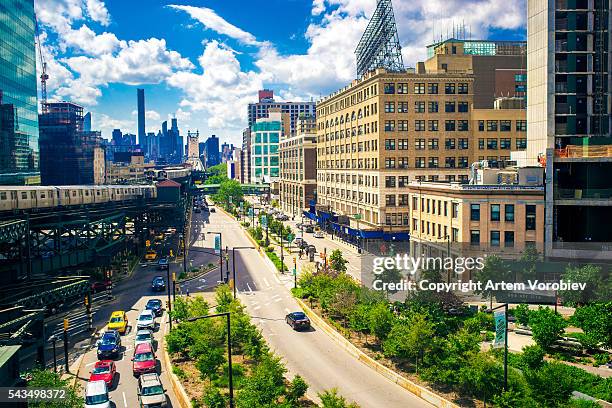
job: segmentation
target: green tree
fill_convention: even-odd
[[[212,197],[214,201],[228,206],[230,202],[236,205],[238,203],[243,200],[243,192],[241,184],[236,180],[226,180],[220,183],[219,191]]]
[[[563,276],[563,280],[569,280],[586,284],[585,289],[580,291],[559,291],[559,296],[563,299],[564,303],[574,306],[578,306],[588,304],[594,302],[608,302],[612,297],[612,284],[609,279],[605,278],[600,267],[589,264],[581,267],[576,267],[568,266]]]
[[[392,329],[394,322],[394,317],[388,306],[388,302],[380,302],[371,308],[370,310],[368,319],[370,332],[374,334],[379,341],[383,341]]]
[[[226,398],[220,392],[219,388],[215,387],[211,387],[206,390],[203,400],[207,408],[226,408],[227,404]]]
[[[542,367],[544,363],[545,352],[540,346],[536,344],[537,345],[527,346],[523,347],[521,356],[521,362],[526,368],[534,370]]]
[[[200,372],[202,377],[210,379],[216,376],[217,372],[219,368],[225,361],[225,350],[221,347],[209,343],[209,347],[207,349],[203,350],[197,359],[196,363],[196,367]]]
[[[526,304],[519,304],[514,308],[513,313],[517,321],[523,326],[528,326],[529,322],[529,316],[530,310],[528,305]]]
[[[414,313],[407,322],[396,323],[391,330],[387,338],[383,344],[383,350],[387,356],[406,358],[414,358],[417,372],[419,359],[430,347],[435,333],[433,325],[427,321],[425,315],[418,313]]]
[[[595,345],[601,343],[604,348],[612,348],[612,301],[605,303],[595,303],[585,306],[577,308],[572,318],[575,325],[583,330],[583,334],[584,340],[590,344]]]
[[[355,308],[351,312],[349,315],[349,327],[358,332],[360,336],[362,333],[366,334],[366,344],[367,342],[367,335],[369,328],[369,316],[370,306],[366,304],[357,304]]]
[[[323,393],[319,393],[318,396],[321,400],[322,408],[359,408],[355,403],[348,403],[345,398],[338,394],[337,389],[333,389],[324,391]]]
[[[277,405],[279,397],[285,394],[285,389],[284,376],[286,369],[281,363],[280,358],[270,355],[268,355],[255,367],[251,376],[244,380],[243,386],[242,390],[238,393],[237,404],[237,408],[246,408],[271,407]]]
[[[529,370],[524,373],[530,390],[530,395],[537,403],[539,407],[548,408],[556,408],[562,406],[568,401],[573,390],[572,379],[568,377],[564,364],[555,362],[547,363],[541,368],[537,370]]]
[[[539,260],[540,256],[535,245],[526,245],[526,246],[521,256],[520,261],[524,263],[525,265],[522,271],[522,277],[524,281],[531,279],[535,279],[537,271],[536,270],[537,261]]]
[[[510,273],[507,265],[501,258],[495,255],[490,255],[486,257],[483,269],[475,269],[474,274],[474,280],[477,281],[482,282],[483,289],[479,291],[475,291],[475,293],[483,295],[490,298],[491,306],[492,308],[493,297],[497,295],[500,292],[490,289],[484,289],[488,281],[492,281],[493,283],[505,281],[509,281]]]
[[[342,253],[339,249],[337,249],[333,251],[332,252],[329,259],[330,259],[330,265],[332,269],[338,272],[346,272],[347,268],[346,266],[347,262],[347,260],[343,258]]]
[[[32,402],[28,403],[28,407],[43,408],[79,408],[83,406],[83,400],[79,393],[79,386],[77,385],[73,387],[69,385],[70,379],[62,379],[60,375],[50,370],[35,369],[30,372],[32,378],[27,385],[28,388],[55,388],[64,390],[66,394],[66,398],[61,400],[53,401]]]
[[[465,392],[481,398],[485,401],[500,393],[503,388],[504,378],[503,366],[500,364],[489,354],[480,352],[472,354],[468,360],[466,365],[460,368],[459,373],[459,385],[462,389]]]
[[[557,340],[562,335],[567,324],[566,323],[562,316],[547,307],[538,306],[539,308],[530,312],[529,317],[529,325],[532,331],[534,341],[545,350],[550,350]]]
[[[293,379],[287,390],[286,400],[293,406],[297,406],[299,400],[307,393],[308,385],[302,377],[297,374]]]

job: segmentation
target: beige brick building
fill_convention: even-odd
[[[360,214],[359,228],[392,231],[407,231],[410,223],[408,184],[413,181],[467,181],[469,165],[480,159],[509,160],[510,150],[524,149],[526,126],[524,109],[478,109],[474,109],[474,74],[470,68],[464,72],[444,70],[427,72],[421,63],[418,72],[390,73],[380,69],[365,75],[344,88],[320,101],[317,106],[317,204],[319,209],[325,209],[349,217],[351,226],[357,227],[356,214]]]
[[[315,199],[316,193],[316,156],[317,152],[316,137],[316,123],[314,117],[301,115],[298,119],[295,134],[281,140],[279,145],[280,167],[280,181],[279,192],[281,209],[287,213],[299,216],[309,205],[310,201]]]
[[[145,163],[143,154],[133,154],[130,158],[130,163],[118,163],[108,162],[106,166],[106,184],[138,183],[146,181],[146,172],[155,168],[155,163]]]

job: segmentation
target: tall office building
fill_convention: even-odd
[[[92,125],[91,120],[92,122],[92,119],[91,112],[87,112],[84,116],[83,121],[83,130],[87,132],[91,131]]]
[[[527,114],[529,119],[527,160],[529,164],[538,164],[546,168],[546,204],[545,233],[546,255],[553,257],[570,257],[594,259],[600,257],[612,258],[612,251],[604,250],[612,239],[612,229],[604,227],[612,223],[612,198],[609,178],[612,171],[611,104],[610,49],[612,45],[610,27],[611,0],[528,0],[528,37]]]
[[[288,126],[290,133],[295,132],[295,128],[300,114],[306,114],[311,116],[315,115],[315,101],[305,102],[276,102],[274,99],[274,95],[272,90],[260,90],[258,96],[258,103],[250,103],[248,106],[248,125],[251,126],[255,123],[257,119],[269,117],[268,116],[270,109],[279,109],[283,113],[290,115],[290,122]]]
[[[0,3],[0,63],[0,184],[40,184],[39,159],[36,62],[34,8],[33,0],[5,0]]]
[[[103,140],[99,131],[83,132],[83,107],[70,102],[54,102],[46,104],[46,110],[39,116],[40,132],[40,148],[41,156],[40,165],[42,184],[47,185],[59,185],[102,184],[105,178],[105,151],[103,145]]]
[[[217,165],[221,163],[220,157],[219,142],[219,138],[215,135],[213,135],[207,139],[205,143],[205,162],[204,164],[206,168],[211,167]]]
[[[282,120],[282,114],[279,108],[270,110],[268,117],[257,119],[255,124],[251,128],[251,181],[254,183],[268,183],[279,180],[280,175],[279,156],[279,144],[283,127]]]
[[[188,135],[187,138],[188,142],[187,147],[187,158],[190,158],[195,159],[199,158],[199,131],[193,132],[188,131]]]
[[[240,178],[241,183],[248,184],[252,183],[251,182],[251,131],[249,127],[248,127],[243,130],[242,137],[242,148],[240,154],[240,169],[241,173]]]
[[[144,89],[137,88],[137,104],[138,126],[138,140],[141,144],[146,135],[145,126],[145,100]]]

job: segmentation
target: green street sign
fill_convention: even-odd
[[[290,243],[295,239],[295,235],[293,234],[288,234],[286,240]]]
[[[249,216],[252,217],[254,215],[253,210],[253,208],[249,208]]]
[[[297,268],[293,268],[292,273],[294,277],[297,273]]]
[[[354,214],[354,218],[357,220],[360,220],[362,218],[361,214]]]
[[[262,217],[261,220],[261,225],[264,227],[268,226],[267,225],[267,215],[266,217]]]

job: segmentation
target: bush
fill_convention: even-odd
[[[293,379],[287,391],[287,401],[291,403],[293,407],[306,393],[308,386],[301,376],[296,375]]]
[[[598,353],[600,354],[596,354],[593,356],[595,361],[594,365],[597,366],[605,365],[606,364],[610,361],[610,357],[609,354],[605,353]]]
[[[520,325],[524,326],[528,326],[529,322],[529,312],[530,314],[529,306],[526,304],[520,304],[515,308],[512,310],[513,314]]]
[[[566,323],[562,316],[547,307],[539,306],[538,310],[531,311],[529,314],[529,325],[533,334],[533,340],[545,350],[550,350],[551,348],[563,333],[566,326]]]
[[[544,362],[544,358],[545,354],[544,350],[538,345],[531,346],[527,346],[523,348],[521,356],[521,363],[526,367],[530,369],[537,369],[541,368]]]
[[[278,271],[283,272],[288,270],[287,266],[283,263],[281,261],[279,257],[272,251],[266,251],[266,254],[268,257],[273,263]]]
[[[336,390],[335,388],[318,394],[318,396],[321,400],[322,406],[324,408],[358,408],[357,404],[351,403],[347,403],[346,399],[338,394],[337,388]]]

